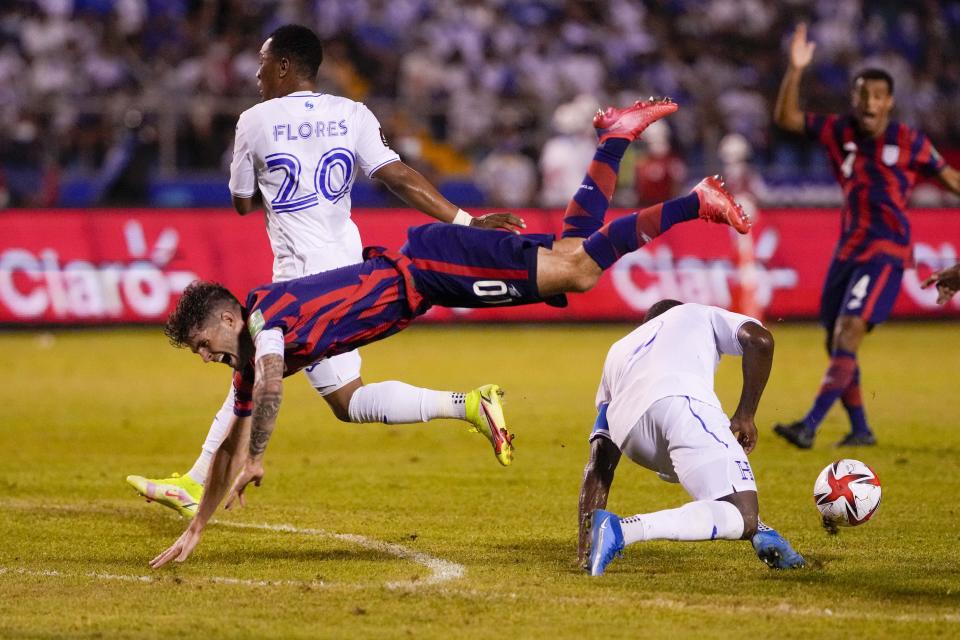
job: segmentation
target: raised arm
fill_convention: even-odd
[[[196,515],[176,542],[150,562],[150,566],[155,569],[160,567],[172,560],[183,562],[188,558],[199,542],[204,528],[229,490],[233,480],[241,470],[248,456],[247,451],[251,421],[249,417],[241,418],[235,417],[230,427],[229,434],[216,453],[209,469],[204,491]]]
[[[577,556],[579,565],[583,566],[587,560],[590,535],[589,527],[592,511],[606,506],[615,471],[621,456],[621,452],[612,441],[604,437],[596,437],[591,444],[590,459],[585,467],[579,497],[578,524],[578,547]]]
[[[373,178],[381,182],[406,204],[442,222],[463,224],[477,227],[498,228],[516,232],[525,227],[522,219],[509,213],[493,213],[482,216],[472,217],[447,200],[422,174],[400,160],[383,166],[373,174]]]
[[[803,71],[810,64],[816,44],[807,40],[807,27],[806,23],[799,23],[791,39],[789,52],[788,67],[782,80],[776,100],[773,114],[776,125],[785,130],[795,133],[804,133],[804,114],[800,107],[799,94],[799,87]]]
[[[742,366],[743,384],[739,405],[731,419],[731,429],[748,455],[754,448],[757,441],[757,429],[755,423],[755,415],[772,367],[774,341],[771,333],[756,322],[745,322],[738,331],[737,338],[743,348]]]

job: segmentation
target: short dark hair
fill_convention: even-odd
[[[890,95],[893,95],[894,91],[894,81],[892,76],[885,70],[878,68],[865,68],[857,73],[853,80],[854,87],[859,80],[881,80],[887,83]]]
[[[164,332],[172,345],[179,348],[187,346],[190,335],[205,324],[211,314],[226,304],[239,305],[237,298],[228,290],[218,283],[200,280],[196,280],[185,288],[175,308],[169,316],[164,328]]]
[[[682,302],[674,299],[664,299],[655,303],[648,309],[643,321],[644,323],[657,317],[670,309],[683,304]]]
[[[317,35],[310,29],[301,25],[290,24],[279,27],[267,37],[271,40],[270,53],[279,58],[285,57],[291,61],[300,75],[311,78],[315,78],[323,59],[323,51],[321,42]]]

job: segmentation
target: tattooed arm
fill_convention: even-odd
[[[249,454],[243,469],[235,481],[225,508],[229,509],[237,500],[241,506],[245,506],[244,492],[247,485],[252,482],[259,487],[264,474],[263,459],[266,447],[274,429],[282,398],[283,386],[284,358],[276,354],[268,354],[257,359],[255,366],[255,381],[253,391],[253,411],[251,432],[249,442]]]
[[[188,558],[199,542],[203,529],[227,493],[231,485],[231,481],[240,471],[248,457],[247,452],[251,419],[247,417],[234,417],[228,435],[216,453],[210,467],[204,492],[196,515],[176,542],[150,562],[150,566],[155,569],[160,567],[172,560],[183,562]]]

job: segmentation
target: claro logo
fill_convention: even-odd
[[[174,228],[166,228],[160,233],[152,246],[148,246],[142,225],[137,220],[128,220],[122,229],[129,260],[96,264],[86,260],[72,260],[64,264],[54,248],[45,248],[35,252],[21,248],[4,249],[0,255],[0,302],[18,319],[94,320],[101,319],[155,319],[167,311],[172,297],[179,295],[197,276],[190,271],[168,271],[164,269],[174,256],[179,242],[179,235]]]
[[[668,246],[652,246],[624,256],[612,269],[612,280],[618,293],[633,310],[643,311],[659,300],[669,298],[729,308],[732,302],[731,285],[739,284],[741,274],[731,260],[725,258],[705,259],[693,256],[676,257]],[[775,292],[780,289],[791,289],[798,285],[798,273],[796,269],[787,267],[771,267],[767,264],[773,257],[779,243],[779,234],[773,229],[768,228],[761,233],[755,244],[755,270],[757,303],[763,308],[769,306]],[[636,279],[637,270],[648,275],[641,280]]]

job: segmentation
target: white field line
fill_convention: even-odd
[[[432,573],[424,580],[415,580],[391,582],[384,585],[389,589],[412,588],[422,585],[431,585],[443,583],[462,577],[465,572],[465,566],[396,544],[378,540],[355,534],[337,533],[311,528],[300,528],[285,524],[278,525],[230,522],[215,520],[214,522],[220,526],[243,529],[255,529],[332,538],[388,554],[401,559],[408,560],[425,567]]]
[[[36,570],[19,567],[15,568],[0,567],[0,577],[6,574],[58,578],[72,578],[77,577],[92,578],[97,580],[142,583],[158,583],[178,581],[187,582],[199,582],[230,585],[263,587],[282,586],[309,587],[313,588],[328,587],[333,585],[318,581],[270,580],[259,580],[214,576],[195,578],[184,578],[168,576],[131,575],[115,574],[100,572],[79,572],[73,573],[54,570]]]
[[[801,618],[822,618],[859,621],[881,621],[897,623],[960,623],[960,613],[927,614],[870,612],[812,607],[797,607],[785,602],[762,605],[706,604],[660,597],[642,598],[642,594],[631,594],[628,604],[633,607],[720,614],[737,614],[763,616],[771,614]],[[430,569],[431,576],[422,580],[403,581],[387,583],[388,589],[411,588],[450,581],[463,576],[466,570],[463,566],[394,544],[354,534],[340,534],[317,529],[293,527],[282,523],[278,525],[214,521],[220,526],[242,529],[254,529],[333,538],[413,561]],[[36,570],[0,567],[0,576],[7,574],[60,578],[73,577],[87,577],[102,580],[149,583],[175,580],[170,576],[151,577],[91,572],[73,574],[52,570]],[[183,582],[202,581],[226,585],[253,586],[340,587],[363,588],[363,585],[339,585],[314,581],[277,581],[230,578],[225,577],[187,578],[179,577]],[[56,511],[116,513],[116,509],[90,505],[37,505],[28,501],[0,501],[0,508]],[[492,593],[479,590],[442,586],[439,591],[443,596],[492,601],[508,598],[513,601],[521,599],[517,593]],[[553,603],[587,607],[609,597],[552,596]]]
[[[466,570],[463,565],[436,557],[396,544],[356,534],[330,532],[314,528],[302,528],[287,524],[267,524],[231,522],[214,519],[211,523],[223,527],[239,529],[252,529],[330,538],[387,554],[425,567],[430,573],[426,578],[388,582],[382,585],[389,589],[415,589],[422,586],[435,585],[462,578]],[[69,575],[82,575],[104,580],[126,580],[136,582],[159,582],[150,576],[120,576],[103,573],[66,574],[54,570],[46,571],[36,571],[19,568],[0,568],[0,575],[11,572],[26,575],[65,577]],[[291,586],[328,587],[335,586],[324,582],[284,580],[272,581],[239,579],[223,577],[210,577],[203,580],[220,584],[252,586]],[[44,505],[39,507],[35,504],[6,502],[0,501],[0,508],[23,508],[53,511],[94,512],[95,508],[78,505]]]

